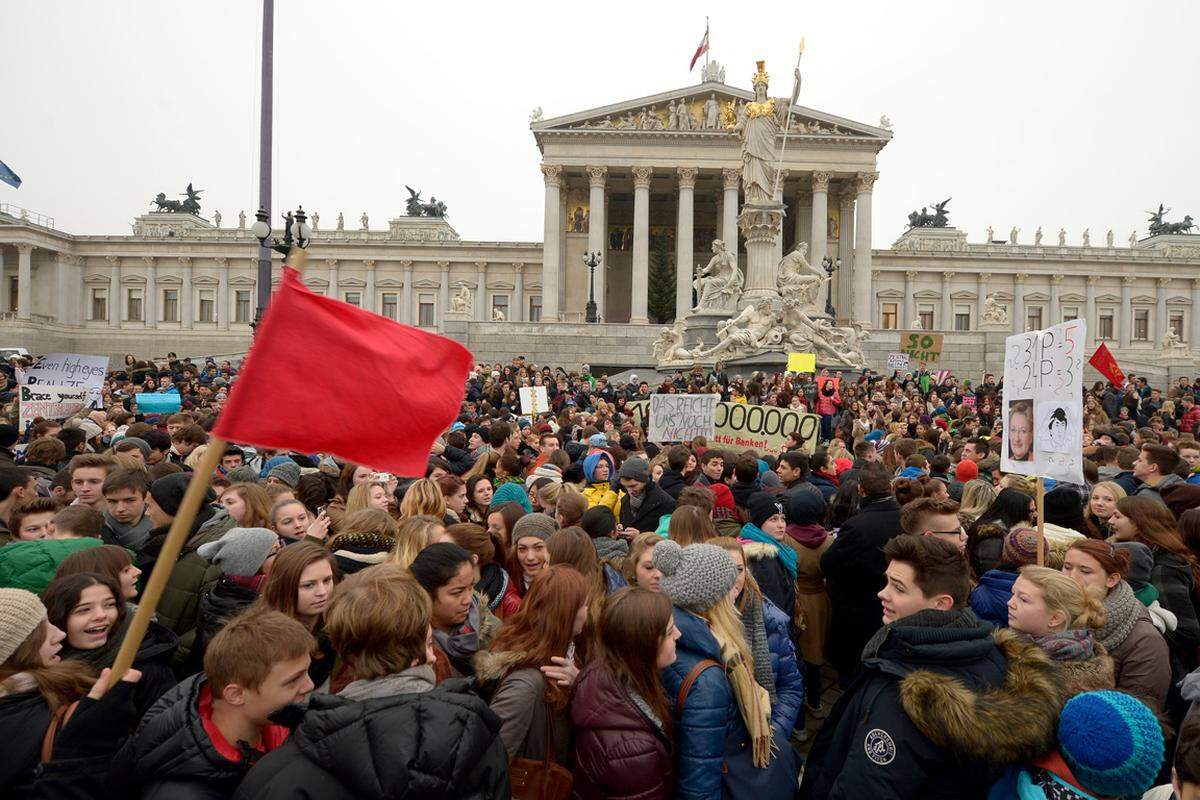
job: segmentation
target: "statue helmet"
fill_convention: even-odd
[[[769,76],[764,67],[766,61],[760,60],[756,61],[757,71],[753,78],[752,85],[756,88],[760,83],[765,86],[769,83]]]

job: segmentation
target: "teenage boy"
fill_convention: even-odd
[[[896,800],[983,797],[1009,764],[1039,756],[1053,739],[1063,699],[1058,671],[1035,644],[1006,631],[994,635],[992,625],[979,621],[967,606],[970,582],[966,558],[954,545],[929,536],[899,536],[884,545],[887,584],[879,593],[884,626],[863,650],[861,667],[815,738],[799,796],[810,799],[888,797]]]
[[[146,498],[149,486],[147,475],[144,470],[118,469],[109,474],[102,484],[102,493],[106,506],[104,510],[105,523],[101,534],[106,543],[119,545],[139,553],[145,545],[155,525],[146,512]]]
[[[35,481],[34,475],[21,467],[9,466],[0,466],[0,538],[11,536],[13,532],[9,530],[8,523],[14,510],[25,501],[30,500],[36,497]]]
[[[931,536],[947,542],[958,548],[961,552],[965,552],[967,535],[958,517],[959,504],[950,499],[923,497],[912,501],[901,507],[900,525],[907,534],[918,536]]]
[[[1133,465],[1133,476],[1141,482],[1134,495],[1149,496],[1162,503],[1161,488],[1172,484],[1185,482],[1175,473],[1180,465],[1179,455],[1167,445],[1148,443],[1141,446],[1140,452]]]
[[[72,458],[68,467],[71,475],[71,487],[75,497],[75,504],[85,505],[101,513],[105,510],[104,498],[102,491],[103,484],[109,473],[116,469],[116,463],[111,456],[91,453],[77,455]]]

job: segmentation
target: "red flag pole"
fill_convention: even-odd
[[[1038,518],[1037,523],[1037,558],[1036,562],[1037,566],[1044,566],[1043,546],[1045,541],[1044,528],[1044,502],[1045,492],[1044,479],[1040,474],[1036,480],[1036,505]]]

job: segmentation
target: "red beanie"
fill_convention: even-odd
[[[965,458],[958,463],[955,470],[955,476],[956,480],[962,483],[978,478],[979,472],[977,464],[973,460]]]

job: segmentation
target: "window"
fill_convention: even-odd
[[[436,308],[435,296],[432,294],[420,294],[418,300],[419,304],[418,309],[418,326],[423,327],[436,327],[436,322],[435,310]]]
[[[382,293],[382,315],[393,320],[398,320],[398,297],[397,293],[389,292]]]
[[[1114,316],[1111,309],[1103,309],[1098,316],[1098,323],[1097,338],[1101,340],[1113,340],[1114,336]]]
[[[921,305],[918,309],[918,316],[922,330],[934,330],[934,309],[932,305]]]
[[[1149,309],[1134,310],[1133,330],[1133,334],[1132,338],[1137,341],[1149,341]]]
[[[528,302],[528,314],[527,318],[529,322],[540,322],[542,314],[542,299],[540,295],[530,295]]]
[[[163,291],[162,316],[162,321],[167,322],[179,322],[179,290],[175,289],[167,289]]]
[[[881,327],[884,329],[893,330],[897,329],[897,318],[898,312],[896,303],[883,303],[881,314]]]
[[[361,307],[361,292],[345,292],[342,299],[348,304],[357,307]]]
[[[958,331],[969,331],[971,328],[971,313],[970,306],[963,305],[959,305],[954,308],[953,330]]]
[[[14,312],[18,311],[18,296],[19,278],[15,276],[9,278],[9,306],[7,311]]]
[[[1184,316],[1182,311],[1171,311],[1169,314],[1168,328],[1176,334],[1182,342],[1184,339]]]
[[[143,298],[141,289],[127,289],[126,306],[126,321],[140,322],[143,321]]]
[[[1079,311],[1077,306],[1063,306],[1062,311],[1063,316],[1062,321],[1066,322],[1078,319],[1079,317]]]
[[[508,295],[504,294],[492,295],[492,310],[491,319],[496,320],[498,317],[497,311],[501,317],[507,321],[509,318],[509,300]]]
[[[1034,330],[1040,330],[1042,327],[1042,308],[1038,305],[1027,310],[1027,331]]]
[[[91,320],[98,321],[106,321],[108,318],[107,299],[107,289],[97,288],[91,289]]]
[[[215,314],[215,292],[212,290],[199,290],[199,314],[198,321],[202,322],[211,323],[216,321]]]
[[[245,324],[250,323],[251,313],[251,308],[250,291],[246,290],[240,290],[235,292],[235,322]]]

